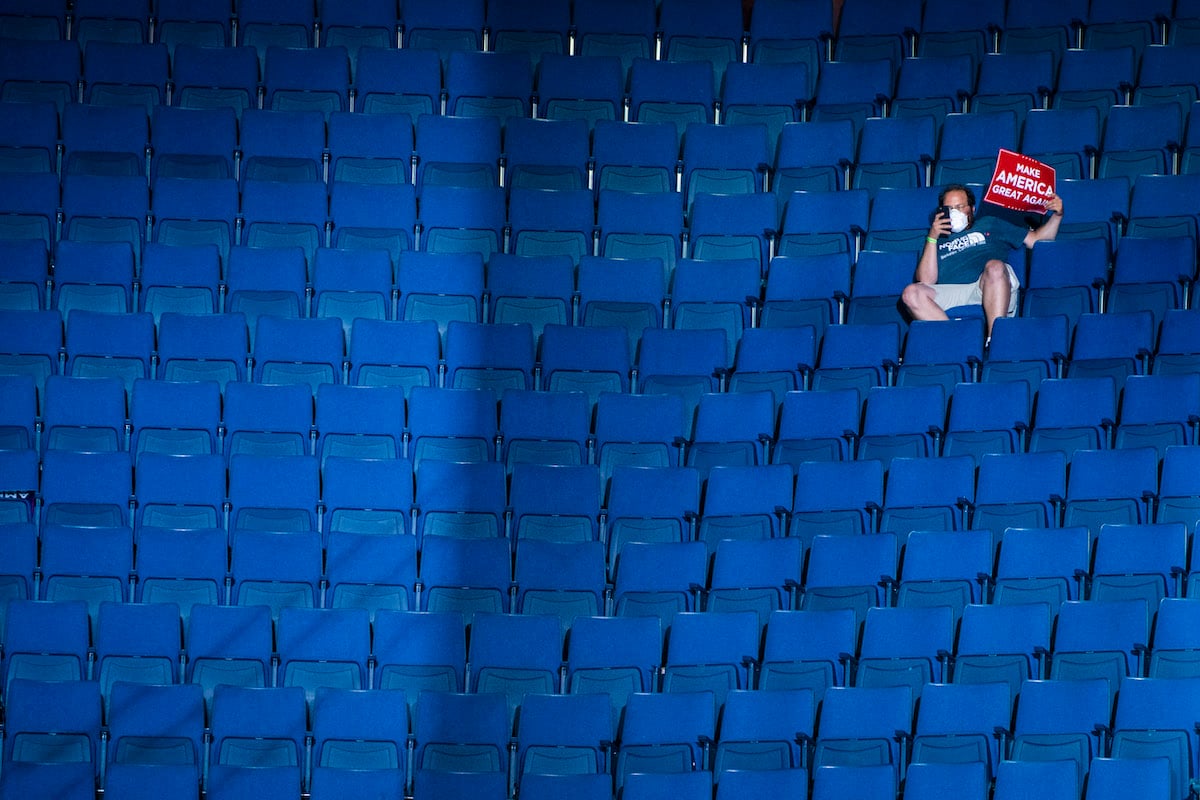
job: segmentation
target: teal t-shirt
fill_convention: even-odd
[[[993,258],[1009,263],[1011,250],[1022,246],[1027,230],[997,217],[987,216],[975,220],[972,226],[961,232],[939,240],[937,246],[938,270],[938,284],[962,284],[973,283],[978,280],[987,262]]]

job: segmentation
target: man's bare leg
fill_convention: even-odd
[[[1008,275],[1007,267],[1004,262],[994,259],[988,261],[980,278],[982,304],[986,320],[986,336],[990,340],[994,319],[1007,316],[1010,302],[1012,289]]]
[[[948,319],[946,312],[935,302],[935,291],[932,286],[922,283],[914,283],[907,286],[902,293],[902,300],[914,319],[922,320],[943,321]]]

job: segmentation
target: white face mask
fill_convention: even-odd
[[[950,209],[949,214],[952,232],[956,234],[961,232],[967,228],[969,224],[969,218],[965,213],[957,209]]]

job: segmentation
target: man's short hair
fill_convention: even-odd
[[[968,201],[968,205],[975,206],[975,196],[973,190],[964,184],[955,183],[948,185],[942,189],[938,197],[938,206],[945,205],[945,198],[948,193],[955,191],[960,191],[966,194]]]

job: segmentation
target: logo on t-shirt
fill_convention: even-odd
[[[979,231],[968,231],[960,236],[941,243],[940,247],[946,255],[960,252],[973,247],[987,244],[987,234]]]

